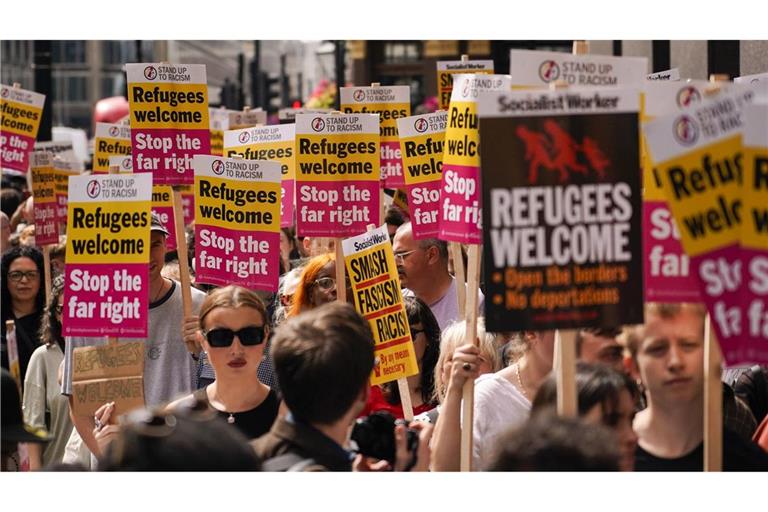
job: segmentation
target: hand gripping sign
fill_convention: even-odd
[[[131,122],[131,140],[134,173],[149,172],[153,173],[155,185],[183,185],[193,183],[192,158],[195,154],[210,154],[210,133],[205,65],[144,63],[140,64],[126,64]]]
[[[21,173],[26,173],[29,167],[29,155],[34,148],[34,144],[41,120],[45,96],[38,93],[4,85],[0,85],[0,167],[5,170],[15,171]]]
[[[396,188],[404,186],[402,159],[397,130],[397,120],[409,116],[411,111],[410,104],[410,88],[406,86],[373,86],[369,87],[342,87],[340,92],[341,110],[345,113],[378,113],[380,117],[381,165],[382,177],[385,188]]]
[[[278,162],[281,168],[281,209],[280,213],[281,227],[293,227],[295,196],[295,124],[285,124],[226,131],[224,135],[224,156],[231,158],[236,157],[252,160],[268,160]]]
[[[448,109],[452,93],[453,87],[454,75],[459,74],[494,74],[494,64],[492,60],[472,60],[460,61],[437,61],[437,74],[439,109],[443,110]]]
[[[296,196],[297,232],[298,236],[339,237],[352,236],[365,231],[368,224],[378,224],[380,215],[379,172],[379,114],[296,114],[296,167],[297,171]]]
[[[644,129],[651,158],[656,162],[655,177],[661,184],[680,233],[683,247],[691,260],[691,268],[700,285],[702,298],[707,306],[727,364],[731,365],[751,362],[745,357],[744,328],[747,324],[741,301],[743,274],[739,244],[742,228],[743,208],[740,184],[744,162],[742,143],[744,111],[753,99],[755,93],[747,88],[733,88],[686,110],[661,117],[645,125]]]
[[[219,285],[236,284],[253,289],[277,291],[279,272],[280,191],[280,164],[272,161],[235,159],[202,155],[194,157],[196,206],[195,216],[196,262],[196,281]]]
[[[455,76],[445,136],[445,146],[443,156],[443,170],[440,197],[439,238],[448,241],[480,245],[482,237],[482,216],[480,170],[479,125],[476,106],[479,94],[486,91],[509,91],[511,86],[509,76],[503,75],[483,75],[461,74]]]
[[[131,153],[131,131],[129,126],[119,124],[97,123],[94,145],[93,169],[94,173],[107,173],[109,170],[109,157],[116,156],[130,157]]]
[[[64,293],[63,332],[64,336],[86,336],[147,337],[148,309],[150,234],[150,217],[152,176],[148,174],[121,175],[74,176],[69,179],[69,191],[66,262],[66,285]]]
[[[485,308],[487,329],[491,331],[561,329],[642,323],[643,319],[640,232],[641,189],[639,171],[638,90],[608,88],[588,91],[540,91],[498,92],[482,94],[478,103],[483,169],[483,223],[486,295]]]
[[[398,129],[403,159],[405,180],[407,192],[407,206],[413,226],[413,239],[436,238],[438,231],[438,215],[440,211],[440,193],[442,178],[443,156],[447,118],[447,112],[439,111],[434,113],[398,119]]]
[[[59,224],[57,216],[57,201],[55,191],[55,177],[53,167],[53,155],[49,152],[40,152],[34,151],[30,158],[32,183],[32,191],[34,199],[35,244],[40,247],[50,244],[59,244]]]
[[[378,362],[371,376],[371,384],[376,385],[417,374],[419,370],[401,291],[400,283],[386,225],[371,231],[342,241],[345,264],[352,287],[355,306],[358,312],[368,320],[374,336],[375,345],[374,349]]]
[[[510,74],[512,82],[515,86],[543,86],[560,80],[564,81],[570,86],[639,86],[646,81],[647,69],[647,59],[643,57],[619,57],[596,55],[576,55],[560,52],[521,50],[510,50]]]

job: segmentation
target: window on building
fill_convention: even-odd
[[[86,64],[86,41],[52,41],[51,47],[52,61],[55,64]]]
[[[384,59],[385,63],[400,62],[418,61],[420,57],[419,48],[419,44],[414,41],[397,41],[395,42],[387,42],[384,46]]]

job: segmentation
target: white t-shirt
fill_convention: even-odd
[[[456,279],[451,276],[451,283],[445,294],[439,299],[432,304],[428,305],[439,325],[441,332],[454,323],[463,320],[459,313]],[[478,289],[478,310],[481,315],[483,314],[484,298],[482,291]],[[415,292],[407,288],[402,290],[403,296],[415,296]]]
[[[501,436],[509,430],[518,426],[525,422],[530,415],[531,403],[511,382],[496,373],[481,377],[476,381],[474,401],[473,446],[473,471],[485,471],[495,460],[499,448],[498,443]]]

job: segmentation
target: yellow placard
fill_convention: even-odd
[[[333,182],[356,181],[379,181],[380,175],[379,134],[351,134],[339,136],[296,134],[296,166],[298,179],[306,181],[322,181]]]
[[[146,264],[149,260],[149,232],[148,228],[151,204],[147,201],[121,202],[81,202],[68,204],[67,232],[68,240],[66,251],[66,260],[68,264],[92,263],[97,264],[118,260],[122,263],[141,263]]]
[[[36,137],[42,114],[42,108],[38,108],[33,106],[11,101],[7,101],[0,99],[0,111],[2,114],[2,120],[1,127],[2,131],[32,138]]]
[[[410,103],[349,103],[347,104],[342,104],[341,108],[344,113],[362,113],[373,114],[378,113],[380,116],[380,136],[382,142],[393,142],[398,140],[397,119],[410,116]]]
[[[209,129],[209,116],[207,96],[207,84],[153,83],[129,83],[129,94],[131,98],[131,118],[130,125],[132,130],[145,129]]]
[[[152,208],[173,208],[173,187],[164,185],[156,185],[152,187]]]
[[[241,146],[229,147],[225,148],[223,156],[230,158],[240,157],[250,160],[268,160],[280,163],[282,179],[295,179],[296,172],[295,169],[294,149],[295,141],[293,140],[269,143],[255,143]]]
[[[453,75],[469,73],[480,74],[494,74],[494,69],[470,69],[472,70],[462,69],[449,70],[447,69],[438,69],[437,72],[438,94],[440,109],[444,110],[449,108],[451,95],[453,88]]]
[[[217,156],[223,156],[223,152],[224,130],[210,130],[210,154]]]
[[[131,143],[130,139],[101,138],[97,138],[94,142],[93,172],[109,172],[109,157],[114,156],[131,155]]]
[[[445,145],[443,163],[449,165],[480,167],[479,148],[479,128],[476,102],[451,102],[448,117],[448,121],[445,134]]]
[[[752,249],[767,250],[768,246],[768,147],[756,147],[744,147],[744,171],[742,192],[743,210],[743,221],[741,242],[742,246]]]
[[[692,257],[737,243],[740,235],[739,207],[740,187],[739,179],[742,171],[743,158],[741,134],[695,150],[679,157],[674,158],[656,166],[656,174],[661,183],[671,211],[677,222],[681,237],[681,242],[687,254]]]
[[[195,201],[196,217],[201,224],[239,231],[248,230],[278,232],[280,228],[280,203],[281,189],[280,184],[260,181],[244,181],[195,175]]]
[[[404,177],[406,185],[414,185],[429,182],[440,181],[442,176],[443,154],[445,139],[445,131],[416,137],[401,139],[401,151],[404,167]]]
[[[53,167],[31,167],[32,181],[32,190],[35,204],[53,203],[57,203],[56,194],[56,176]]]

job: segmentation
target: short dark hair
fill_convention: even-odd
[[[310,310],[293,317],[277,328],[271,347],[271,355],[284,401],[297,420],[325,425],[333,424],[346,414],[363,388],[367,386],[374,366],[374,344],[373,335],[367,321],[349,304],[334,302]]]
[[[22,192],[15,188],[9,188],[3,187],[0,191],[0,210],[7,215],[10,220],[20,205],[24,200],[24,196]]]
[[[426,239],[418,240],[418,247],[426,251],[426,250],[433,246],[437,247],[439,256],[443,260],[447,262],[448,260],[448,245],[446,241],[435,238],[428,238]]]
[[[585,333],[590,334],[596,337],[615,338],[621,334],[622,330],[618,327],[600,327],[596,328],[586,328],[578,330],[575,338],[576,348],[576,357],[580,357]]]
[[[500,440],[498,456],[490,468],[491,471],[618,471],[620,456],[617,440],[614,433],[600,425],[590,425],[577,418],[559,417],[552,413],[533,416],[524,425],[505,434]]]
[[[384,220],[386,224],[391,225],[398,227],[405,223],[406,219],[401,209],[394,205],[390,205],[387,209],[385,213],[385,218]]]

